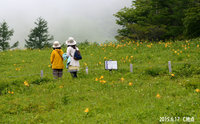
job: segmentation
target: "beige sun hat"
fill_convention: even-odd
[[[54,42],[52,47],[54,48],[58,48],[61,47],[60,43],[57,41]]]
[[[76,45],[76,42],[73,37],[69,37],[67,41],[66,42],[67,45]]]

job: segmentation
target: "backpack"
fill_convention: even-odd
[[[81,54],[79,50],[75,50],[74,57],[75,60],[81,60],[82,58]]]

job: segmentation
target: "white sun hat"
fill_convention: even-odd
[[[66,42],[67,45],[76,45],[76,42],[73,37],[69,37],[67,41]]]
[[[61,47],[60,43],[57,41],[54,42],[52,47],[54,48],[58,48]]]

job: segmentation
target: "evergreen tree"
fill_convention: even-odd
[[[186,15],[183,21],[184,21],[185,32],[184,32],[187,37],[189,38],[193,38],[200,37],[200,23],[199,25],[200,21],[200,1],[196,0],[193,0],[193,2],[191,2],[191,5],[192,7],[186,10],[185,15]]]
[[[45,47],[49,47],[50,45],[49,41],[52,40],[53,40],[53,36],[51,36],[48,34],[48,30],[47,21],[46,21],[42,18],[41,17],[37,19],[35,23],[36,25],[37,26],[33,29],[31,29],[30,34],[28,36],[28,40],[24,40],[26,41],[25,47],[29,48],[34,49],[38,48],[41,49]]]
[[[4,22],[0,24],[0,50],[4,50],[2,51],[9,49],[10,47],[9,42],[8,42],[11,38],[12,35],[13,37],[14,30],[13,29],[9,30],[9,27],[5,21]]]
[[[115,38],[119,40],[123,39],[146,40],[151,40],[156,41],[154,40],[176,39],[180,39],[185,38],[184,33],[194,38],[199,36],[199,10],[200,6],[199,5],[199,0],[134,0],[132,1],[132,5],[130,8],[126,8],[126,7],[122,9],[113,16],[117,17],[116,23],[121,26],[122,26],[122,28],[118,30],[118,34]]]

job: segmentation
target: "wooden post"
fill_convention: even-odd
[[[86,74],[88,74],[88,67],[86,67]]]
[[[43,79],[43,70],[41,70],[41,79]]]
[[[171,61],[168,61],[168,63],[169,73],[173,72],[172,71],[171,65]]]
[[[133,70],[133,66],[134,65],[130,64],[130,71],[132,74]]]

